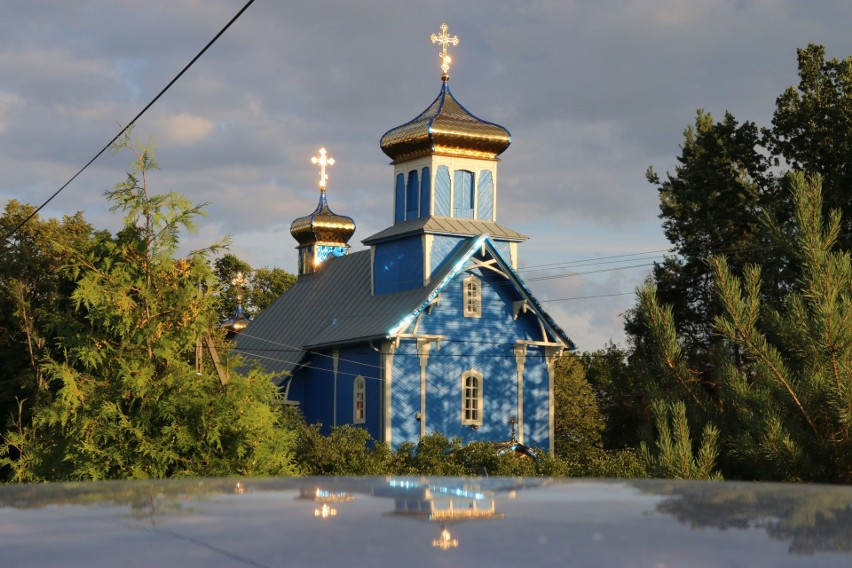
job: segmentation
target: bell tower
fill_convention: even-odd
[[[364,240],[373,250],[373,286],[376,294],[400,291],[426,285],[431,277],[462,241],[485,234],[491,236],[507,261],[515,267],[517,263],[517,243],[526,240],[525,236],[497,224],[497,173],[498,157],[511,145],[511,134],[503,126],[478,118],[461,105],[451,92],[449,86],[451,58],[448,53],[448,46],[458,46],[459,37],[448,35],[448,25],[442,23],[439,34],[432,34],[431,41],[440,45],[441,85],[439,93],[427,109],[411,120],[386,132],[381,138],[380,147],[389,158],[394,169],[393,198],[393,226]]]

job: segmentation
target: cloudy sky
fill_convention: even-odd
[[[531,237],[520,248],[522,275],[582,350],[601,348],[608,340],[623,341],[621,314],[632,305],[632,293],[667,245],[659,225],[656,190],[644,180],[644,170],[672,171],[685,128],[700,108],[769,126],[776,96],[796,81],[796,49],[812,42],[826,45],[829,57],[852,56],[852,3],[832,1],[747,0],[493,1],[311,0],[258,0],[139,121],[134,138],[155,141],[161,170],[150,181],[155,192],[178,191],[196,202],[211,202],[200,233],[185,242],[193,247],[233,234],[232,252],[254,265],[296,270],[295,242],[288,233],[291,221],[314,210],[317,174],[309,159],[324,145],[337,162],[330,172],[329,195],[332,208],[357,220],[353,250],[362,248],[360,240],[392,224],[392,168],[377,144],[383,132],[416,116],[434,99],[440,88],[438,49],[428,41],[444,21],[458,38],[450,84],[455,96],[474,114],[507,127],[514,137],[500,164],[498,222]],[[61,186],[155,96],[242,7],[246,0],[0,0],[0,199],[40,204]],[[105,154],[44,209],[53,217],[80,211],[98,228],[117,228],[118,218],[109,213],[102,193],[123,178],[130,156]]]

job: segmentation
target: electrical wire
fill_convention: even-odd
[[[68,186],[93,163],[139,120],[183,75],[224,33],[246,10],[255,0],[249,0],[243,7],[208,43],[138,114],[129,122],[98,152],[64,184],[19,224],[3,237],[7,242],[28,222],[33,218]]]

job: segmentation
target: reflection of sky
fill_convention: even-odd
[[[64,505],[50,504],[55,498],[28,508],[0,507],[0,547],[4,566],[179,566],[183,567],[254,566],[368,566],[405,564],[408,568],[423,566],[624,566],[657,568],[681,566],[850,566],[850,556],[842,554],[789,555],[787,541],[770,539],[762,529],[736,530],[694,529],[655,509],[664,497],[620,483],[574,482],[519,488],[512,499],[504,491],[496,494],[497,512],[505,514],[505,519],[455,521],[448,525],[459,547],[445,551],[432,548],[432,541],[440,536],[441,524],[388,513],[394,509],[393,499],[373,496],[362,480],[352,489],[353,501],[334,503],[338,516],[324,520],[314,516],[315,501],[298,498],[300,484],[317,484],[312,480],[265,481],[247,482],[247,493],[200,493],[189,483],[170,491],[168,484],[148,486],[134,501],[144,504],[153,491],[156,515],[121,504],[78,505],[73,497]],[[14,487],[0,488],[0,503],[13,503]],[[94,485],[90,487],[122,488],[121,500],[128,501],[127,488],[133,484]],[[40,487],[30,487],[30,495],[38,497]],[[439,480],[431,484],[452,485],[453,480]],[[343,481],[336,479],[334,489],[343,489]],[[104,504],[109,496],[97,499]]]

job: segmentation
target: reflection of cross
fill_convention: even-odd
[[[334,165],[335,161],[333,157],[327,157],[327,153],[325,148],[320,148],[319,151],[320,156],[311,158],[311,163],[320,165],[320,179],[319,186],[324,193],[326,189],[328,177],[325,167]]]
[[[442,62],[441,68],[443,72],[442,79],[446,81],[449,77],[448,75],[449,69],[449,64],[452,60],[447,53],[447,48],[449,44],[455,46],[459,44],[459,38],[456,36],[449,37],[447,33],[448,26],[445,22],[440,25],[441,35],[435,34],[431,34],[431,43],[440,43],[442,49],[439,55]]]
[[[511,441],[515,442],[515,426],[518,422],[517,418],[515,416],[511,416],[507,423],[511,426]]]

